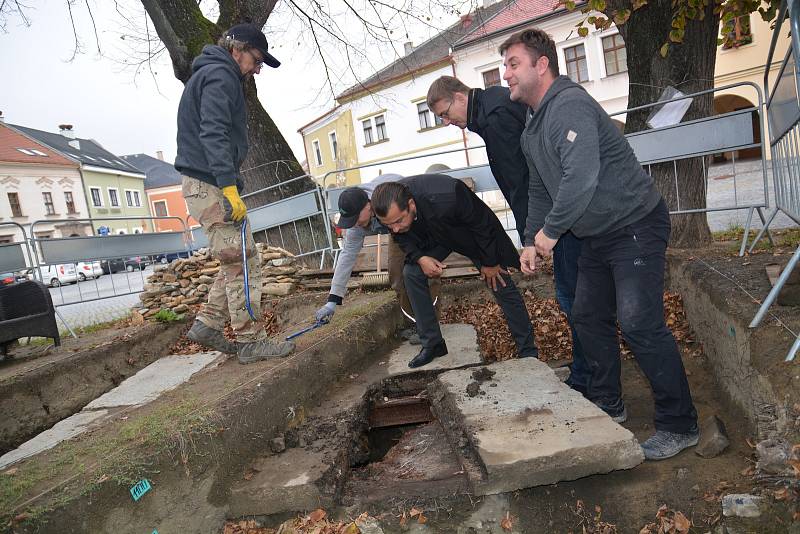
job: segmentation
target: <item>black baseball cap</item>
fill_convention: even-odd
[[[339,197],[338,201],[338,205],[340,213],[340,217],[337,223],[337,227],[341,229],[348,229],[353,227],[356,223],[363,208],[370,201],[366,191],[358,187],[352,187],[343,191]]]
[[[266,37],[260,29],[256,25],[248,23],[243,23],[231,27],[225,34],[226,38],[246,43],[261,52],[264,63],[273,68],[279,67],[281,63],[273,56],[268,51],[268,45]]]

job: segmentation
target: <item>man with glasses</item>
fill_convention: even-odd
[[[182,191],[190,213],[201,225],[208,238],[211,253],[220,263],[220,270],[209,292],[208,300],[186,337],[207,347],[227,353],[236,353],[240,363],[246,364],[273,357],[287,356],[295,346],[290,342],[274,343],[266,336],[260,310],[261,290],[260,270],[252,234],[246,234],[246,246],[248,259],[250,306],[255,319],[248,313],[243,274],[241,225],[246,215],[246,208],[239,194],[242,183],[239,169],[247,154],[247,118],[243,82],[261,69],[264,63],[276,69],[281,63],[269,53],[267,39],[259,28],[251,24],[238,24],[229,29],[216,45],[206,45],[192,64],[193,74],[186,84],[179,106],[177,120],[178,126],[176,168],[182,175]],[[236,344],[228,342],[222,334],[225,323],[229,318],[236,337]]]
[[[513,213],[520,241],[524,245],[524,233],[528,213],[529,193],[529,169],[520,145],[520,137],[525,127],[528,105],[510,100],[510,92],[507,87],[495,86],[484,89],[470,88],[453,76],[443,76],[432,82],[427,95],[428,107],[447,125],[453,125],[477,133],[484,141],[491,171]],[[553,253],[553,262],[556,296],[560,307],[571,322],[571,310],[575,295],[581,241],[568,232],[560,240]],[[577,334],[572,328],[572,361],[567,385],[584,394],[590,374]]]

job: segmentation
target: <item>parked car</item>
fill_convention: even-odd
[[[154,261],[162,264],[166,264],[170,263],[175,260],[181,258],[186,258],[190,257],[194,250],[184,251],[172,252],[158,255],[154,256]]]
[[[67,283],[78,283],[78,274],[74,264],[59,264],[55,265],[44,265],[40,266],[42,281],[52,287],[58,287]]]
[[[14,283],[18,280],[13,272],[9,272],[7,273],[0,273],[0,285],[9,285]]]
[[[133,272],[135,269],[144,270],[150,262],[149,258],[134,256],[135,257],[123,258],[118,258],[100,261],[103,273],[107,274],[111,274],[122,271]]]
[[[97,261],[92,262],[79,262],[76,264],[76,268],[78,275],[78,279],[81,281],[100,277],[103,273],[101,262]]]

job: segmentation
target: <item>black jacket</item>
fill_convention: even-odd
[[[474,262],[482,266],[519,267],[519,254],[492,210],[461,181],[445,175],[433,174],[423,174],[398,180],[410,188],[417,210],[417,218],[407,233],[394,234],[398,244],[406,254],[406,262],[414,263],[427,252],[437,247],[443,247],[468,257]]]
[[[497,183],[513,212],[521,241],[527,216],[528,206],[529,171],[525,158],[520,146],[520,137],[525,127],[527,106],[510,100],[510,92],[507,87],[494,86],[486,89],[471,89],[468,95],[467,128],[481,137],[485,142],[490,168]]]
[[[179,105],[177,119],[177,154],[174,166],[179,172],[221,188],[230,185],[239,185],[239,169],[248,152],[247,133],[247,119],[241,69],[228,51],[216,45],[206,45],[192,64],[193,73],[186,85]]]

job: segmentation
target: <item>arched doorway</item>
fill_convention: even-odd
[[[759,119],[759,115],[753,104],[745,98],[737,95],[728,94],[717,96],[714,100],[714,108],[715,114],[722,114],[745,109],[752,109],[751,115],[752,121],[752,130],[754,142],[761,143],[761,125]],[[714,158],[715,162],[732,159],[735,155],[735,160],[744,159],[753,159],[761,157],[761,147],[753,147],[755,148],[744,149],[717,155]]]

